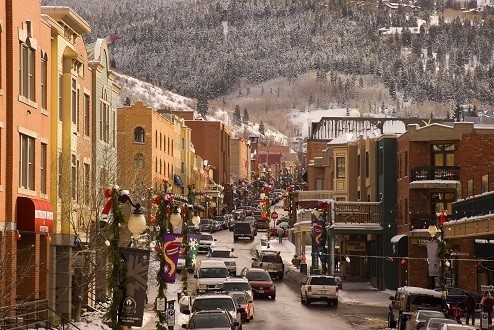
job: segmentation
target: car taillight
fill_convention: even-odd
[[[308,291],[311,292],[311,286],[308,286]]]

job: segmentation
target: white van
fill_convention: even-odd
[[[196,293],[198,294],[203,293],[209,291],[217,290],[221,290],[223,281],[229,276],[229,271],[224,261],[220,260],[207,259],[201,261],[197,267],[194,276],[197,280],[196,287]]]

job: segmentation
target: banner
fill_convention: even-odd
[[[194,266],[196,265],[196,261],[197,257],[199,244],[200,238],[201,237],[200,233],[189,233],[188,235],[189,253],[189,257],[191,261],[191,265]]]
[[[174,283],[176,275],[176,268],[182,245],[183,240],[183,236],[180,234],[169,233],[165,233],[163,241],[164,241],[163,251],[164,255],[164,269],[162,269],[162,277],[165,282],[170,283]]]
[[[313,223],[312,228],[313,239],[314,239],[317,246],[324,246],[325,244],[326,238],[324,232],[325,228],[324,227],[324,222],[319,220],[318,220]]]
[[[120,304],[118,316],[118,323],[125,326],[134,326],[141,327],[143,322],[143,317],[146,300],[146,295],[148,278],[149,258],[150,251],[148,250],[129,248],[121,248],[122,256],[126,262],[126,267],[122,282],[123,290],[123,298]]]
[[[426,242],[427,252],[428,266],[428,270],[429,276],[440,276],[440,261],[438,257],[438,241],[436,240],[431,240]]]

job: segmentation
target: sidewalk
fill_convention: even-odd
[[[339,300],[343,303],[355,305],[361,305],[385,307],[389,306],[389,296],[394,295],[396,291],[390,290],[381,291],[375,288],[368,282],[358,282],[354,281],[348,282],[344,281],[342,288],[339,293]],[[286,267],[288,267],[285,273],[286,278],[290,280],[294,280],[300,283],[304,283],[306,276],[301,274],[299,269],[292,265],[291,260],[295,253],[295,245],[286,238],[283,239],[283,243],[279,243],[278,238],[270,240],[270,248],[279,251],[284,261]],[[311,264],[311,246],[306,246],[306,255],[308,270],[308,272]]]

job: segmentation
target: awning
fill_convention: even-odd
[[[41,233],[51,233],[53,229],[53,209],[50,202],[46,200],[24,197],[17,197],[17,201],[16,205],[17,211],[17,229],[23,231]]]
[[[408,236],[405,234],[398,234],[400,235],[396,235],[391,238],[391,243],[397,243],[403,238]]]
[[[179,186],[183,186],[183,182],[180,176],[176,174],[174,176],[174,183]]]

